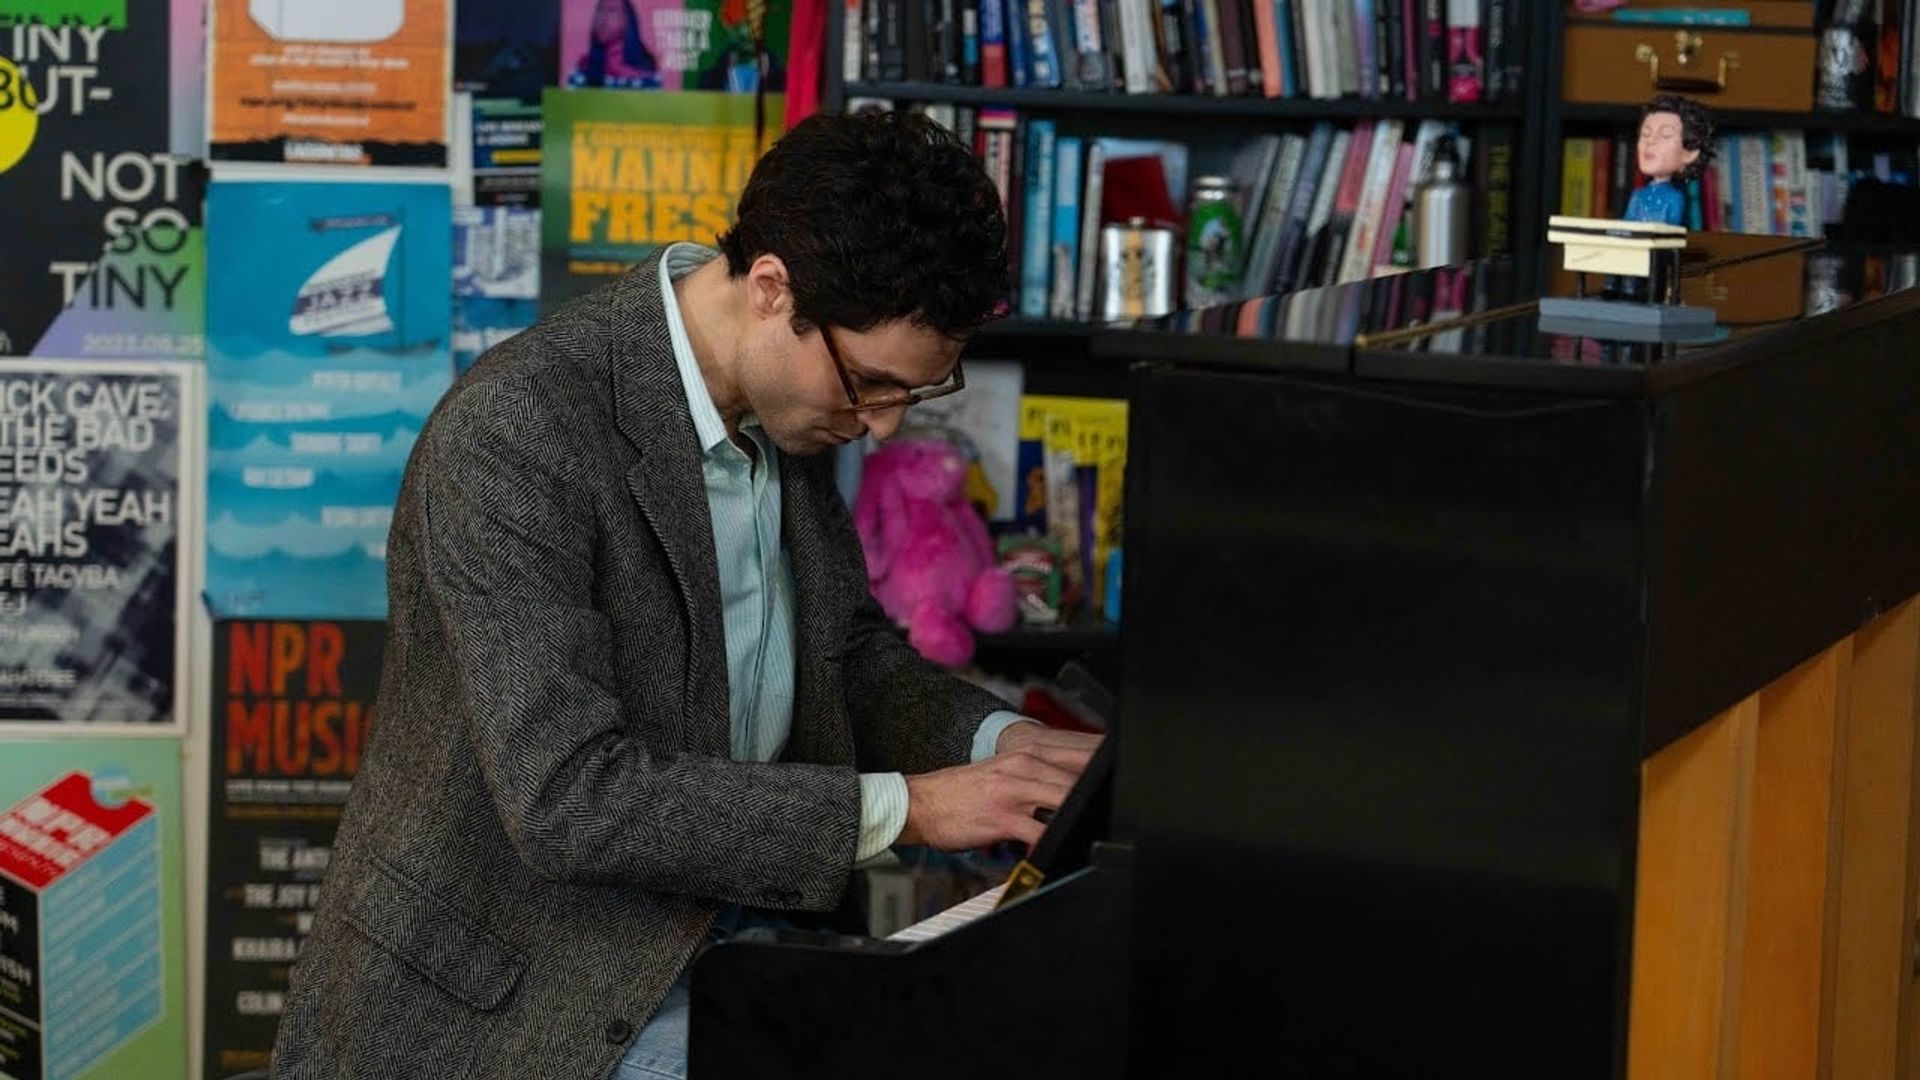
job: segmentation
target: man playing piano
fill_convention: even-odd
[[[961,387],[959,351],[1006,291],[1006,226],[994,188],[968,149],[917,114],[811,117],[771,148],[752,173],[720,252],[680,243],[492,351],[454,386],[419,436],[396,509],[389,542],[390,625],[376,729],[340,827],[321,903],[294,974],[272,1064],[274,1078],[646,1078],[685,1075],[686,966],[706,940],[775,913],[834,909],[856,864],[902,842],[955,850],[1041,836],[1035,809],[1058,806],[1093,751],[1093,739],[1022,722],[992,697],[920,660],[868,598],[862,555],[824,451],[867,434],[889,436],[914,402]]]

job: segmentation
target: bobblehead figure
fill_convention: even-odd
[[[1633,193],[1624,216],[1626,220],[1680,226],[1686,223],[1686,196],[1679,182],[1696,179],[1712,159],[1714,148],[1713,118],[1706,108],[1695,101],[1674,95],[1659,95],[1643,107],[1638,139],[1637,162],[1639,171],[1650,179]]]

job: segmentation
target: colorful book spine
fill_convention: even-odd
[[[1293,0],[1272,0],[1276,27],[1278,57],[1280,69],[1281,96],[1289,98],[1299,96],[1302,92],[1299,64],[1300,60],[1298,45],[1294,32]]]
[[[1007,43],[1011,85],[1015,87],[1026,87],[1031,83],[1030,50],[1030,39],[1026,31],[1025,16],[1026,0],[1005,0],[1006,20],[1005,32]]]
[[[1256,37],[1260,60],[1260,74],[1262,95],[1269,98],[1283,97],[1283,74],[1279,40],[1279,27],[1275,5],[1269,0],[1257,0],[1253,8]]]
[[[1391,266],[1395,233],[1405,213],[1414,158],[1414,143],[1406,142],[1399,147],[1390,185],[1378,221],[1375,244],[1369,275]]]
[[[1564,140],[1561,203],[1561,213],[1568,216],[1592,217],[1594,139],[1578,137]]]
[[[1452,103],[1472,103],[1480,101],[1484,86],[1483,38],[1480,22],[1480,0],[1448,0],[1448,81],[1447,100]]]
[[[1010,83],[1005,19],[1006,9],[1001,0],[981,0],[979,11],[980,27],[980,79],[983,86],[993,88],[1007,87]],[[866,0],[869,4],[875,0]]]
[[[864,34],[866,25],[863,0],[844,0],[843,24],[842,76],[844,82],[852,83],[861,81],[863,74],[863,62],[866,52],[866,47]]]
[[[1026,40],[1029,71],[1028,85],[1041,88],[1059,88],[1062,81],[1059,52],[1052,27],[1051,7],[1047,0],[1025,0],[1024,6],[1023,36]]]
[[[1075,136],[1058,136],[1055,142],[1053,187],[1052,236],[1047,314],[1057,319],[1073,319],[1075,315],[1081,222],[1080,218],[1082,138]]]
[[[1053,120],[1036,118],[1028,121],[1025,159],[1023,225],[1020,270],[1020,314],[1033,319],[1047,316],[1051,272],[1052,217],[1054,194],[1055,124]]]
[[[1447,92],[1447,70],[1448,30],[1446,6],[1447,0],[1423,0],[1422,15],[1423,42],[1421,47],[1422,67],[1422,97],[1429,100],[1445,100]]]
[[[1356,61],[1356,77],[1359,96],[1372,99],[1380,96],[1378,73],[1379,67],[1377,43],[1378,35],[1374,10],[1375,0],[1352,0],[1352,45]]]

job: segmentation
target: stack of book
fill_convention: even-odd
[[[1842,218],[1849,191],[1856,182],[1869,177],[1897,185],[1914,186],[1920,174],[1920,159],[1912,148],[1899,152],[1854,153],[1843,133],[1776,129],[1757,131],[1724,131],[1719,134],[1716,157],[1697,182],[1688,184],[1688,228],[1780,236],[1820,237]],[[1635,141],[1629,133],[1607,138],[1567,138],[1563,143],[1560,212],[1575,216],[1620,217],[1634,189],[1645,182],[1635,166]]]
[[[1506,252],[1513,143],[1505,125],[1487,125],[1476,142],[1441,120],[1410,122],[1389,118],[1342,125],[1322,121],[1304,132],[1253,136],[1240,148],[1231,171],[1244,240],[1239,295],[1245,297],[1356,280],[1411,265],[1412,206],[1418,187],[1426,180],[1441,135],[1453,135],[1465,182],[1482,195],[1480,255]],[[1091,321],[1104,317],[1096,304],[1101,226],[1140,217],[1182,233],[1189,180],[1188,147],[1175,141],[1061,135],[1054,120],[1008,109],[929,104],[913,106],[953,130],[980,154],[1008,209],[1015,287],[1010,310],[1025,317]],[[858,98],[851,107],[892,106],[891,102]]]
[[[843,76],[848,83],[914,81],[990,87],[1025,87],[1132,93],[1327,99],[1346,97],[1417,102],[1491,103],[1512,100],[1520,93],[1524,48],[1522,0],[846,0]]]

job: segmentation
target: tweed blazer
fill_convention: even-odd
[[[666,327],[657,257],[491,351],[449,391],[420,434],[402,485],[389,538],[389,625],[375,729],[340,825],[312,930],[296,963],[271,1065],[275,1080],[334,1078],[603,1080],[691,958],[720,903],[798,910],[831,910],[847,885],[859,828],[858,770],[916,773],[966,762],[973,732],[1000,701],[922,661],[887,622],[868,594],[861,548],[825,457],[781,456],[783,529],[796,585],[796,695],[790,743],[780,763],[731,761],[726,657],[716,559],[697,443]]]

